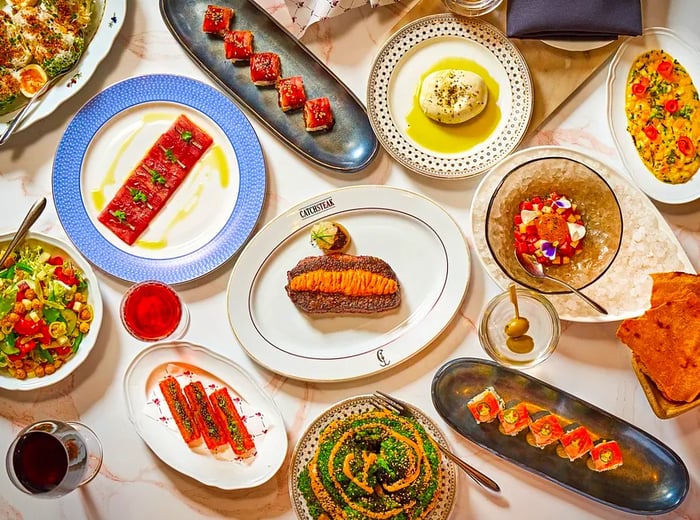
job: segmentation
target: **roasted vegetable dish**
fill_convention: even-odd
[[[319,434],[318,447],[298,479],[298,487],[305,499],[309,512],[314,519],[394,519],[409,520],[426,518],[441,498],[441,477],[440,454],[436,445],[417,421],[388,412],[375,410],[332,422]]]
[[[638,154],[651,173],[662,182],[673,184],[684,183],[691,179],[700,167],[700,122],[698,118],[700,106],[697,89],[686,69],[668,53],[655,49],[640,55],[633,64],[628,77],[626,89],[626,100],[627,130],[631,136]]]
[[[94,0],[10,0],[8,9],[0,10],[0,115],[9,112],[19,107],[30,97],[36,93],[47,80],[69,69],[81,56],[86,47],[87,32],[94,9]]]
[[[52,254],[39,244],[29,243],[12,254],[0,269],[0,364],[1,370],[18,379],[51,375],[77,352],[84,336],[89,333],[93,316],[93,310],[89,300],[87,279],[71,260],[61,254]]]

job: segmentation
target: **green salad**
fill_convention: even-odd
[[[0,368],[14,378],[21,379],[51,375],[77,352],[84,336],[89,332],[93,316],[92,306],[88,302],[88,282],[84,275],[73,263],[70,258],[47,251],[44,246],[34,241],[27,241],[23,247],[13,252],[0,268]]]

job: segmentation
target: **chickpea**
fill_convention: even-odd
[[[14,254],[12,254],[4,261],[3,266],[3,268],[8,268],[14,264],[15,262]]]
[[[27,375],[25,370],[21,369],[17,369],[15,372],[15,376],[16,378],[21,380],[26,379]]]
[[[26,274],[25,271],[21,270],[17,270],[16,272],[15,270],[15,277],[20,280],[24,279]]]
[[[26,311],[23,303],[21,301],[19,302],[15,302],[13,308],[13,312],[17,314],[24,314]]]
[[[36,294],[35,291],[30,288],[25,290],[25,298],[32,300],[32,299],[36,298]]]
[[[33,362],[29,360],[24,360],[23,364],[23,368],[28,371],[30,371],[35,367],[34,362]]]
[[[19,314],[15,312],[11,312],[7,317],[9,323],[16,323],[20,318]]]
[[[80,312],[79,318],[82,320],[88,320],[92,317],[91,314],[90,310],[87,308],[83,309]]]
[[[55,374],[56,369],[53,365],[49,364],[47,364],[45,368],[45,374],[48,375],[52,375],[54,372]]]
[[[84,334],[90,331],[90,324],[86,322],[81,322],[79,325],[79,331]]]
[[[42,309],[43,307],[43,303],[39,300],[35,298],[35,299],[32,300],[32,309],[37,311]]]
[[[43,377],[45,374],[45,370],[43,365],[38,365],[35,369],[34,371],[36,376],[39,377]]]
[[[58,359],[56,359],[53,365],[56,370],[60,368],[62,366],[63,362],[62,360]]]
[[[76,292],[74,296],[74,300],[77,302],[82,302],[83,300],[83,294],[78,292]]]
[[[74,268],[67,266],[64,265],[63,269],[63,273],[67,276],[65,277],[72,277],[75,273],[75,272]]]
[[[21,369],[23,366],[23,361],[21,360],[17,360],[13,362],[15,368],[17,369]]]

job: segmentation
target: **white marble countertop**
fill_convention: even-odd
[[[476,326],[480,310],[499,290],[476,259],[469,217],[470,202],[479,179],[439,181],[420,176],[400,167],[383,151],[365,171],[352,176],[330,175],[293,154],[251,116],[265,155],[269,189],[260,225],[313,194],[355,184],[382,184],[410,189],[434,199],[447,210],[461,227],[472,252],[471,282],[460,310],[443,334],[417,356],[381,375],[337,384],[313,384],[282,378],[256,365],[237,344],[226,314],[226,287],[233,262],[197,283],[180,288],[193,318],[186,339],[212,348],[238,362],[273,396],[283,414],[289,441],[288,457],[303,430],[322,410],[342,399],[379,388],[422,407],[443,427],[456,452],[497,481],[504,490],[499,498],[486,494],[464,477],[459,479],[457,501],[452,518],[599,518],[614,519],[634,517],[591,501],[504,461],[461,438],[442,421],[430,402],[430,383],[437,369],[447,361],[462,356],[486,358],[477,338]],[[144,345],[132,340],[120,324],[117,305],[129,284],[99,274],[105,314],[97,344],[87,361],[63,382],[37,391],[23,393],[0,391],[0,449],[3,454],[18,430],[37,419],[52,418],[83,421],[96,431],[104,446],[104,463],[98,476],[88,485],[59,500],[39,500],[23,494],[11,485],[4,471],[0,477],[0,518],[115,518],[184,518],[294,519],[288,491],[288,462],[268,483],[245,491],[225,491],[207,487],[171,469],[155,456],[137,434],[127,416],[122,381],[126,367]],[[51,171],[54,151],[70,118],[89,98],[116,81],[141,74],[173,72],[209,81],[173,39],[161,19],[156,2],[132,1],[113,49],[84,88],[45,119],[18,134],[0,152],[0,232],[13,230],[35,198],[46,196],[50,204],[34,229],[66,239],[52,202]],[[616,324],[564,323],[562,339],[554,356],[528,373],[594,404],[630,422],[666,443],[684,460],[692,479],[688,497],[678,509],[659,518],[700,519],[700,412],[696,409],[675,419],[660,420],[653,414],[630,366],[630,351],[615,339]],[[372,9],[366,6],[312,26],[301,39],[364,101],[367,76],[375,53],[393,26],[413,4],[398,4]],[[522,145],[557,144],[583,151],[623,172],[605,117],[605,70],[601,70],[535,135]],[[700,48],[697,32],[700,16],[696,0],[643,1],[645,26],[669,26]],[[657,205],[698,270],[700,266],[700,202],[677,206]],[[286,26],[291,23],[283,0],[263,0],[262,4]]]

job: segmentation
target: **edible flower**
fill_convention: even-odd
[[[681,136],[677,141],[677,145],[679,150],[683,155],[691,157],[695,155],[695,147],[692,141],[688,136]]]
[[[669,80],[672,76],[674,67],[672,62],[666,60],[662,60],[657,67],[657,72],[665,79]]]
[[[562,197],[557,200],[554,201],[554,203],[558,208],[563,209],[567,209],[572,207],[571,203],[567,198],[563,197]]]
[[[671,99],[667,101],[666,101],[664,105],[665,110],[670,113],[672,114],[678,111],[679,107],[678,101],[675,99]]]
[[[659,134],[658,130],[651,124],[649,124],[643,129],[644,133],[649,139],[653,141],[657,139]]]
[[[553,261],[556,256],[557,250],[556,246],[552,243],[547,241],[543,241],[540,246],[540,250],[541,250],[544,256]]]

